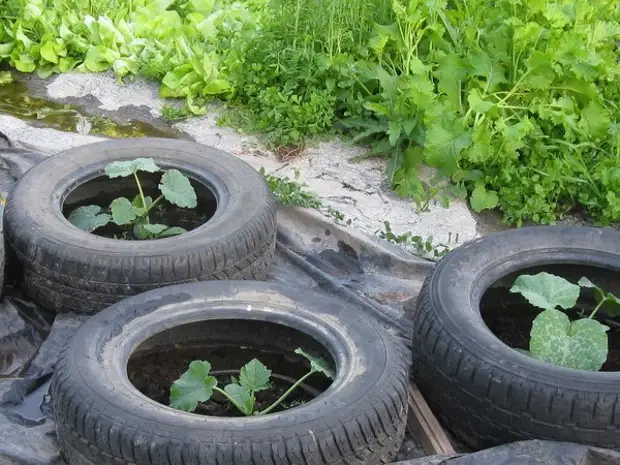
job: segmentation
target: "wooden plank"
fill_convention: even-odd
[[[425,452],[430,455],[452,455],[456,453],[450,441],[443,428],[431,410],[418,388],[413,381],[410,381],[408,392],[408,400],[410,412],[408,418],[408,426],[415,432],[416,437],[424,448]]]

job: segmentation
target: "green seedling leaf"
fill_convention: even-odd
[[[585,318],[571,322],[566,314],[561,311],[553,309],[547,309],[539,314],[533,321],[530,343],[530,353],[533,358],[560,366],[570,368],[593,371],[599,370],[606,361],[608,352],[608,340],[607,335],[608,327],[593,319]]]
[[[170,169],[162,177],[159,188],[167,201],[183,208],[193,208],[197,206],[197,197],[193,187],[192,187],[188,178],[179,171],[175,169]]]
[[[596,285],[586,277],[582,277],[578,282],[579,285],[584,288],[591,288],[594,292],[594,298],[597,305],[603,302],[603,303],[600,307],[601,310],[611,316],[620,316],[620,300],[614,294],[608,293]]]
[[[68,219],[69,222],[80,229],[87,232],[91,232],[100,227],[107,225],[112,219],[111,215],[102,212],[102,208],[95,205],[90,205],[88,206],[78,207],[69,214]]]
[[[147,224],[143,222],[138,222],[134,225],[133,230],[133,235],[139,240],[146,240],[150,238],[151,234],[148,230],[143,227]]]
[[[160,170],[159,166],[155,164],[154,160],[151,158],[136,158],[138,159],[123,161],[117,161],[109,163],[105,168],[105,174],[110,178],[125,177],[133,175],[136,171],[143,171],[153,173]]]
[[[313,356],[307,353],[300,348],[295,349],[295,353],[300,355],[306,358],[310,362],[311,368],[314,371],[323,373],[326,376],[331,379],[334,379],[336,374],[335,370],[331,367],[329,363],[322,358]]]
[[[483,184],[478,184],[474,189],[471,196],[470,200],[470,204],[472,208],[475,212],[480,212],[487,209],[495,208],[499,202],[498,194],[493,191],[488,191]]]
[[[145,196],[146,208],[143,204],[142,199],[140,195],[138,195],[132,200],[132,205],[139,216],[141,216],[145,211],[147,209],[152,205],[153,201],[152,197],[148,196]]]
[[[205,361],[194,361],[189,364],[189,369],[177,380],[171,385],[169,403],[172,408],[190,412],[195,410],[199,402],[205,402],[209,400],[213,393],[213,388],[217,386],[217,381],[215,377],[209,375],[211,368],[210,363]]]
[[[142,228],[150,234],[156,236],[160,234],[165,230],[168,229],[168,226],[163,224],[144,224],[143,223]]]
[[[224,390],[230,397],[234,399],[241,408],[242,412],[247,415],[251,415],[253,411],[254,407],[254,397],[243,387],[237,384],[231,384],[226,385]]]
[[[113,200],[110,205],[110,209],[112,213],[112,220],[118,225],[124,225],[129,224],[136,219],[143,210],[136,209],[128,199],[124,197],[120,197]]]
[[[188,231],[187,230],[181,227],[170,227],[165,230],[158,235],[158,237],[162,238],[176,236],[184,233]]]
[[[574,307],[580,294],[580,287],[562,278],[545,272],[542,272],[536,275],[522,275],[517,278],[509,291],[513,293],[519,293],[525,297],[531,305],[545,309],[553,309],[559,307],[566,309]]]
[[[269,380],[272,372],[266,366],[256,359],[253,359],[240,369],[239,384],[250,394],[268,389],[270,386]]]

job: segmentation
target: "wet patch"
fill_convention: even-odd
[[[27,122],[34,127],[43,127],[68,132],[114,138],[154,137],[165,138],[181,138],[181,134],[177,131],[162,123],[156,125],[139,119],[126,119],[122,122],[102,113],[99,114],[86,110],[86,106],[75,103],[60,103],[42,97],[37,91],[38,85],[31,86],[19,80],[0,86],[0,114],[6,114],[20,119]]]

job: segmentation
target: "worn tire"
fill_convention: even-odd
[[[594,372],[563,368],[535,360],[505,345],[487,327],[480,315],[479,302],[486,289],[503,276],[509,285],[520,270],[533,267],[573,264],[620,271],[620,233],[611,230],[570,227],[532,227],[491,235],[461,246],[441,260],[434,272],[426,279],[414,309],[413,362],[412,375],[434,411],[453,433],[473,448],[480,449],[517,440],[538,438],[581,443],[612,449],[620,449],[620,372]],[[578,273],[569,278],[575,282],[580,277]]]
[[[223,281],[218,283],[191,283],[154,290],[125,300],[92,317],[79,331],[59,359],[51,386],[53,409],[59,439],[68,462],[74,465],[178,465],[218,464],[223,465],[267,464],[272,465],[376,465],[389,462],[399,449],[404,435],[408,408],[407,397],[409,356],[404,345],[360,314],[358,310],[320,294],[265,282]],[[135,389],[127,377],[127,361],[131,351],[145,340],[153,341],[158,335],[170,345],[191,341],[197,334],[204,337],[204,331],[196,330],[204,320],[240,320],[239,327],[249,320],[279,324],[311,337],[331,354],[337,365],[337,378],[322,395],[303,405],[278,413],[249,418],[204,416],[178,411],[151,400]],[[161,332],[181,325],[190,329],[179,334],[180,342]],[[265,333],[265,345],[287,339]],[[257,331],[246,331],[243,338],[246,344],[257,338]],[[300,341],[291,340],[289,350],[293,350]]]
[[[275,252],[276,225],[274,200],[262,176],[246,163],[234,156],[215,149],[189,142],[160,139],[136,139],[103,142],[72,149],[46,159],[27,172],[19,181],[10,195],[4,216],[4,227],[8,245],[20,265],[25,292],[31,299],[45,308],[59,312],[73,311],[94,313],[126,297],[155,288],[183,282],[225,279],[264,279]],[[104,166],[111,161],[136,158],[140,156],[153,157],[162,167],[178,169],[209,186],[217,198],[218,206],[214,216],[204,224],[180,236],[152,241],[125,241],[110,239],[86,233],[71,225],[63,216],[61,205],[70,190],[103,173]]]

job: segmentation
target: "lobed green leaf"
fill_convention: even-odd
[[[189,368],[180,378],[173,383],[170,389],[169,405],[173,408],[189,412],[194,411],[200,402],[205,402],[209,400],[213,393],[213,388],[217,386],[217,380],[214,376],[210,376],[211,364],[206,361],[194,361],[190,363]]]
[[[266,366],[256,359],[253,359],[240,369],[239,381],[240,385],[248,392],[251,394],[268,389],[270,386],[270,377],[272,372]]]
[[[107,213],[102,213],[102,208],[96,205],[89,205],[76,208],[69,214],[68,219],[69,222],[80,229],[87,232],[91,232],[100,227],[107,225],[113,218]]]
[[[197,196],[188,178],[179,171],[175,169],[172,169],[165,172],[158,187],[167,201],[183,208],[195,208],[197,205]]]
[[[549,309],[542,312],[534,319],[531,332],[530,347],[530,353],[533,358],[563,367],[585,370],[596,371],[600,369],[607,359],[608,351],[608,340],[607,335],[608,327],[593,319],[585,318],[571,322],[566,314],[561,311],[553,309]]]
[[[509,291],[513,293],[518,293],[524,296],[531,305],[545,309],[553,309],[557,307],[568,309],[575,306],[580,294],[580,286],[571,283],[563,278],[544,272],[534,275],[522,275],[517,278]]]
[[[295,353],[301,355],[309,361],[311,366],[311,370],[322,373],[327,377],[331,379],[335,379],[336,372],[328,362],[320,357],[315,356],[311,355],[304,351],[300,348],[295,349]]]

